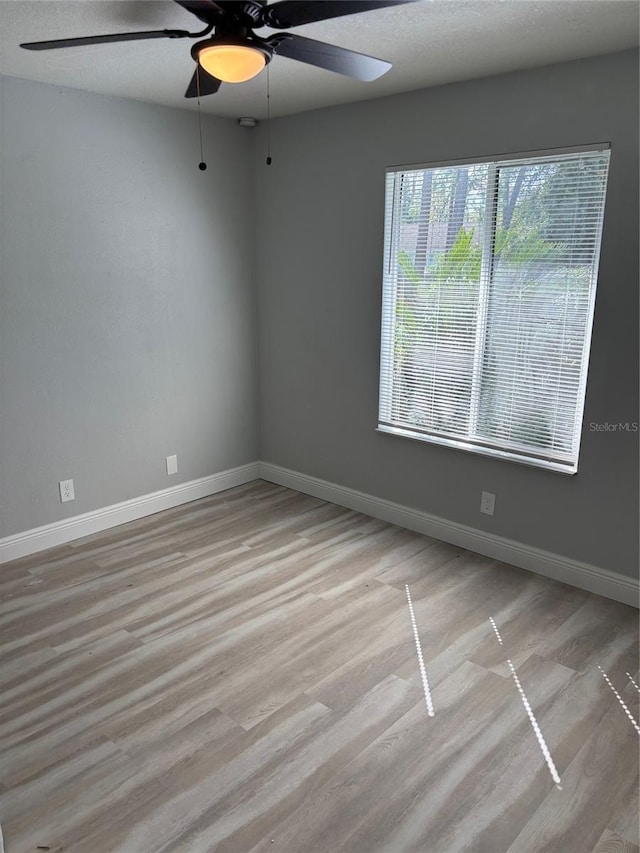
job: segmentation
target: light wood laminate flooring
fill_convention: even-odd
[[[30,853],[40,846],[61,853],[462,853],[638,853],[638,733],[598,668],[604,670],[637,722],[639,694],[625,673],[639,683],[637,610],[266,482],[258,481],[1,567],[0,815],[7,853]],[[506,659],[511,659],[561,778],[562,791],[554,783]],[[409,586],[435,712],[428,717],[404,585]],[[488,618],[494,618],[504,644],[498,643]]]

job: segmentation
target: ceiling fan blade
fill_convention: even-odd
[[[283,0],[265,8],[262,16],[265,25],[272,27],[285,29],[328,19],[369,11],[416,1],[417,0]]]
[[[383,75],[392,67],[391,63],[343,48],[297,35],[288,33],[275,35],[266,40],[272,46],[275,53],[295,60],[349,76],[362,81],[372,81]]]
[[[221,81],[206,72],[203,68],[199,67],[195,71],[187,89],[185,93],[185,98],[194,98],[198,97],[198,75],[199,77],[199,92],[200,96],[204,96],[216,93],[220,87]]]
[[[223,13],[223,9],[217,3],[212,0],[175,0],[176,3],[193,14],[205,23],[209,23]]]
[[[26,43],[21,43],[20,47],[30,50],[46,50],[60,48],[76,47],[90,45],[128,41],[162,38],[181,38],[190,36],[189,32],[181,30],[158,30],[93,36]]]

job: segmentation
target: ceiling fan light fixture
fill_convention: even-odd
[[[198,61],[201,67],[210,75],[226,83],[239,83],[247,81],[258,75],[264,68],[268,58],[263,51],[256,47],[240,44],[218,43],[206,45],[198,51]]]

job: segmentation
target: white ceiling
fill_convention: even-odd
[[[299,27],[294,32],[390,60],[394,67],[378,81],[364,83],[276,56],[270,66],[271,116],[285,115],[335,104],[363,100],[440,84],[622,50],[638,45],[640,3],[635,0],[421,0],[415,3]],[[0,0],[0,73],[23,78],[186,109],[196,109],[195,103],[182,97],[194,69],[189,40],[154,40],[39,52],[20,50],[19,42],[150,29],[178,28],[196,31],[203,27],[200,21],[169,0]],[[247,83],[223,86],[218,94],[202,99],[203,112],[229,117],[252,116],[262,119],[266,113],[266,73]]]

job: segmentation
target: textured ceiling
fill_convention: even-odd
[[[282,57],[275,57],[270,66],[271,116],[285,115],[335,104],[363,100],[440,84],[622,50],[638,44],[640,4],[634,0],[422,0],[411,4],[295,28],[295,32],[389,60],[395,67],[379,80],[364,84],[325,70],[309,67]],[[194,110],[195,103],[182,98],[194,67],[188,40],[145,41],[31,53],[18,48],[18,42],[149,29],[179,28],[197,31],[202,23],[169,0],[54,0],[0,0],[0,73],[95,92]],[[202,111],[218,116],[263,118],[266,112],[266,73],[247,83],[223,86],[218,94],[202,99]]]

